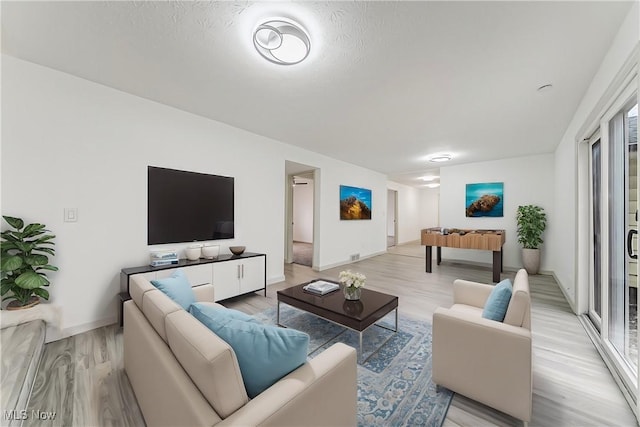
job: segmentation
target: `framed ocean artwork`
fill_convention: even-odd
[[[466,185],[466,198],[465,205],[466,217],[503,217],[504,185],[502,182],[494,182],[492,183],[475,183]]]
[[[344,185],[340,185],[340,220],[370,220],[372,213],[372,191],[368,189],[348,186]]]

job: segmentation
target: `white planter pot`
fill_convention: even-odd
[[[528,274],[533,275],[538,274],[540,263],[540,249],[530,249],[522,248],[522,257],[523,265]]]

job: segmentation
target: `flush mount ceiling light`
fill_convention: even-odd
[[[431,188],[436,188],[440,186],[440,183],[430,183],[432,184],[427,184],[426,187]]]
[[[263,57],[271,62],[282,65],[291,65],[299,63],[305,59],[309,54],[310,50],[310,40],[305,30],[298,24],[292,21],[285,21],[281,19],[274,19],[263,23],[256,28],[253,37],[253,42],[256,49]]]
[[[452,159],[452,155],[450,154],[438,154],[440,155],[435,155],[430,157],[428,160],[431,162],[446,162],[451,160]]]
[[[420,180],[427,182],[432,181],[439,178],[439,176],[429,175],[425,176],[423,176],[418,179],[422,179]]]

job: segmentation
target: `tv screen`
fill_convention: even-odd
[[[148,166],[148,245],[234,238],[234,178]]]

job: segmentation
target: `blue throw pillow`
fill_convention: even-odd
[[[226,311],[194,304],[191,308],[191,313],[206,326],[232,347],[236,355],[248,396],[253,398],[289,373],[305,363],[307,356],[309,340],[309,335],[300,331],[244,321],[232,318]]]
[[[196,302],[189,307],[189,312],[196,317],[198,317],[194,314],[194,310],[198,310],[198,311],[206,314],[212,311],[220,311],[216,316],[224,316],[236,320],[255,323],[262,325],[262,322],[261,322],[252,316],[237,310],[231,309],[221,306],[215,306],[210,303]]]
[[[192,303],[196,302],[195,295],[189,282],[184,272],[180,269],[176,269],[170,277],[150,281],[152,284],[185,309],[188,310]]]
[[[495,285],[486,302],[482,315],[483,318],[503,322],[507,311],[512,294],[512,285],[510,279],[506,279]]]

